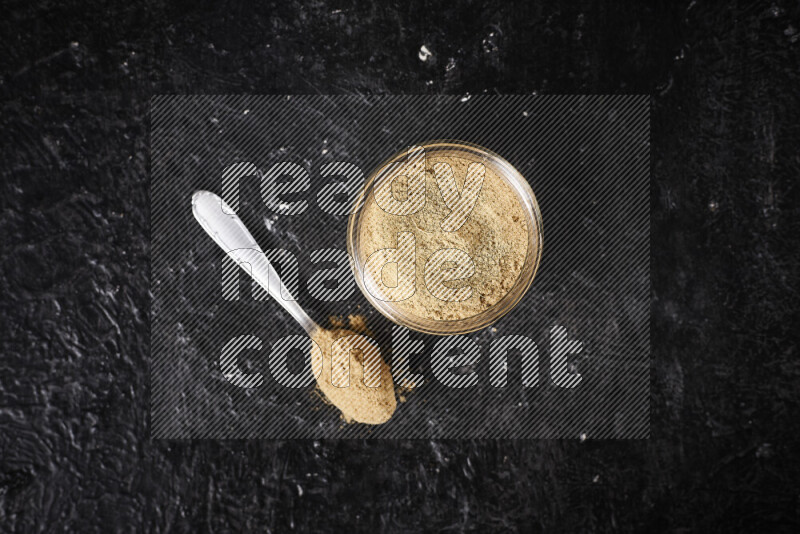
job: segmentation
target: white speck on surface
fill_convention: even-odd
[[[297,486],[298,496],[302,497],[303,495],[303,491],[302,487],[298,484]]]
[[[250,113],[250,110],[249,109],[245,109],[243,112],[244,115],[246,115]]]
[[[527,117],[529,116],[529,112],[527,111],[523,111],[522,113],[523,117]]]
[[[216,124],[219,122],[219,119],[215,117],[212,117],[210,120],[211,123]]]
[[[580,436],[580,440],[581,442],[586,441],[587,437],[587,434],[585,433],[581,433]]]
[[[266,229],[271,232],[274,228],[274,225],[277,219],[277,215],[273,215],[270,217],[266,216],[263,218]]]
[[[771,443],[762,443],[757,449],[755,454],[757,458],[768,458],[773,456],[773,451]]]
[[[485,54],[491,54],[496,53],[499,49],[496,40],[496,33],[493,31],[488,34],[486,38],[482,39],[482,49]]]
[[[463,96],[460,100],[460,102],[467,102],[471,97],[471,96],[468,92],[467,94]]]
[[[711,200],[710,202],[709,200],[708,206],[709,210],[713,212],[716,212],[719,207],[719,205],[716,200]]]
[[[423,44],[420,48],[419,53],[418,51],[418,56],[421,61],[425,62],[432,56],[432,52]]]
[[[74,50],[78,48],[79,46],[79,42],[75,41],[73,41],[70,43],[70,47]]]

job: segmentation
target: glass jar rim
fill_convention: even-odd
[[[363,189],[356,199],[348,222],[347,235],[347,247],[353,273],[359,288],[371,305],[392,322],[419,332],[436,335],[452,335],[468,333],[490,326],[513,309],[528,291],[538,270],[541,258],[543,244],[542,219],[538,203],[529,182],[507,160],[490,150],[474,143],[450,139],[438,139],[410,145],[423,148],[426,154],[449,152],[464,153],[491,165],[496,174],[511,188],[520,204],[526,217],[528,229],[528,244],[522,268],[512,287],[497,303],[480,313],[458,320],[436,320],[406,313],[389,301],[380,300],[372,295],[365,285],[363,277],[364,267],[361,257],[359,230],[366,200],[374,189],[377,180],[383,177],[392,164],[406,160],[408,149],[395,153],[373,169],[368,176]]]

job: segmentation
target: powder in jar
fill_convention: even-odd
[[[393,301],[392,305],[405,314],[434,321],[455,321],[475,316],[497,304],[514,286],[522,271],[529,245],[529,227],[522,204],[510,185],[498,175],[495,168],[477,157],[461,153],[431,153],[418,166],[419,173],[409,172],[410,167],[398,167],[380,179],[382,184],[389,184],[381,191],[380,184],[365,198],[359,230],[359,259],[365,267],[364,280],[379,280],[382,288],[398,288],[406,276],[414,282],[413,294],[400,294],[400,298],[377,295],[367,287],[376,298]],[[394,214],[387,210],[382,196],[390,193],[396,202],[409,201],[411,180],[415,180],[415,189],[421,182],[421,170],[424,169],[424,206],[410,214]],[[398,261],[369,261],[370,256],[383,249],[400,249],[400,236],[405,236],[407,246],[409,233],[413,236],[414,258],[406,263],[414,267],[413,274]],[[477,198],[463,223],[447,225],[444,221],[450,216],[461,197],[468,198],[468,191],[477,192]],[[437,281],[429,271],[438,268],[439,272],[458,271],[457,275]],[[480,188],[464,187],[467,182],[474,186],[479,172],[484,176]],[[398,254],[393,259],[406,259],[408,254]],[[451,188],[445,187],[449,175]],[[459,261],[448,261],[452,257]]]

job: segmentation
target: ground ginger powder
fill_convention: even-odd
[[[480,160],[447,153],[430,155],[425,160],[425,208],[408,215],[394,215],[381,208],[376,201],[374,189],[365,200],[359,234],[362,265],[366,265],[368,256],[376,250],[397,247],[399,232],[411,232],[415,239],[415,291],[411,297],[391,303],[403,313],[434,321],[455,321],[478,315],[495,305],[511,290],[521,273],[528,249],[529,237],[528,223],[520,201],[512,189],[489,164],[484,164],[484,179],[474,206],[463,225],[455,231],[447,231],[441,227],[451,210],[436,178],[441,175],[442,163],[449,165],[460,195],[465,192],[465,182],[470,164]],[[444,249],[458,249],[466,253],[475,265],[471,276],[443,282],[449,288],[471,287],[470,297],[460,301],[442,300],[431,293],[425,282],[426,261],[437,251]],[[408,177],[398,170],[394,176],[387,176],[386,180],[392,180],[392,196],[401,201],[408,198]],[[382,268],[366,274],[378,277],[388,286],[397,285],[397,264],[388,263]]]
[[[366,338],[350,330],[337,328],[332,330],[318,329],[311,337],[321,350],[322,355],[315,351],[312,354],[312,365],[317,376],[317,386],[328,401],[340,410],[345,421],[369,424],[382,424],[390,419],[396,408],[395,390],[390,368],[384,361],[376,345],[365,343]],[[354,350],[345,349],[339,353],[344,354],[344,358],[336,358],[332,349],[335,342],[342,338],[349,338],[357,341],[360,346]],[[322,369],[318,369],[321,361]]]

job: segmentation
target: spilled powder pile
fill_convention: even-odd
[[[358,314],[349,314],[346,318],[342,316],[336,315],[329,316],[329,322],[332,328],[337,329],[348,329],[360,334],[363,334],[369,336],[373,336],[373,334],[367,325],[365,316]]]
[[[329,322],[332,328],[337,329],[348,329],[357,333],[372,337],[374,338],[374,334],[368,326],[365,317],[360,314],[350,314],[346,317],[335,315],[329,317]],[[410,373],[408,369],[394,369],[393,379],[399,379],[401,384],[394,383],[397,395],[397,400],[401,403],[407,402],[407,396],[415,390],[418,386],[414,381],[408,379],[405,375]]]
[[[522,205],[509,185],[497,175],[489,164],[484,165],[485,173],[482,185],[473,209],[462,226],[454,231],[446,231],[441,224],[452,211],[445,201],[437,179],[445,167],[437,165],[438,174],[434,174],[434,165],[445,163],[450,166],[459,194],[464,194],[468,168],[475,160],[446,153],[427,156],[425,164],[425,207],[409,215],[394,215],[386,212],[376,203],[374,191],[366,198],[359,232],[361,261],[366,265],[368,256],[377,250],[398,247],[398,232],[409,232],[414,234],[416,248],[415,261],[416,289],[411,297],[393,303],[401,312],[426,319],[440,321],[461,320],[481,313],[495,305],[510,291],[521,273],[528,249],[528,227]],[[458,249],[467,253],[474,263],[474,272],[470,277],[442,282],[448,288],[471,287],[470,297],[460,301],[443,300],[434,296],[426,285],[425,274],[426,263],[433,253],[443,249]],[[381,279],[387,287],[397,286],[398,264],[388,263],[382,269],[372,270],[370,274]],[[398,173],[385,179],[393,180],[392,195],[401,202],[408,198],[408,177]]]
[[[358,336],[354,331],[342,329],[327,330],[319,328],[312,337],[322,350],[322,371],[317,380],[317,385],[328,401],[338,408],[347,422],[357,422],[369,424],[380,424],[389,420],[395,411],[396,403],[393,380],[390,369],[374,346],[363,342],[363,338],[352,338],[357,346],[339,345],[335,355],[332,349],[333,341],[350,336]],[[318,369],[319,355],[313,359],[314,371]],[[346,357],[334,357],[342,355]]]

